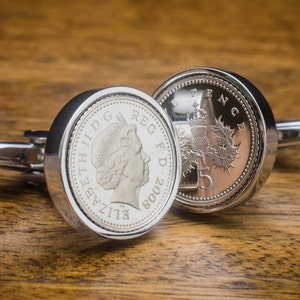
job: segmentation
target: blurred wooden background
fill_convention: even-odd
[[[24,141],[21,134],[27,129],[48,130],[53,119],[64,104],[75,95],[84,90],[115,85],[129,85],[151,94],[162,81],[175,72],[194,66],[212,66],[239,73],[254,83],[268,99],[277,120],[300,119],[299,95],[300,87],[300,4],[299,0],[238,1],[216,0],[212,1],[190,0],[143,1],[125,0],[116,1],[0,0],[0,140],[5,141]],[[34,187],[23,184],[17,174],[0,171],[0,299],[251,299],[300,299],[300,261],[299,256],[300,234],[300,149],[280,151],[274,170],[264,187],[248,202],[234,209],[210,215],[196,215],[172,209],[165,219],[149,234],[136,240],[124,242],[98,241],[76,232],[65,223],[53,206],[45,186]]]

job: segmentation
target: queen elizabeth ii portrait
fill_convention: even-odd
[[[100,132],[95,138],[92,145],[92,163],[96,170],[96,182],[106,190],[113,190],[113,194],[110,202],[127,204],[137,209],[140,209],[139,202],[139,192],[141,187],[149,181],[149,165],[150,157],[143,151],[143,147],[137,132],[137,128],[135,124],[128,124],[120,113],[117,118],[117,122],[112,123]]]

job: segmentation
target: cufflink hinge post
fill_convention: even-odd
[[[47,131],[33,131],[29,130],[24,132],[24,137],[29,138],[29,143],[0,143],[0,168],[12,170],[21,172],[21,177],[25,182],[33,184],[37,184],[41,183],[45,181],[44,174],[44,158],[45,144],[47,136]]]

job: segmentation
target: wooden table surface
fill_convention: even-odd
[[[239,73],[254,83],[267,98],[277,120],[300,119],[300,4],[299,0],[244,1],[228,0],[200,1],[140,1],[128,0],[116,1],[0,0],[0,140],[5,141],[25,141],[21,136],[25,129],[48,130],[52,121],[63,105],[75,95],[87,89],[119,85],[132,86],[151,94],[162,81],[175,72],[194,66],[211,66]],[[141,238],[124,242],[107,240],[96,240],[75,231],[64,221],[54,207],[45,186],[30,186],[22,183],[18,174],[1,170],[0,176],[0,299],[237,299],[300,299],[300,155],[299,149],[280,150],[273,172],[264,187],[249,201],[233,209],[213,214],[203,215],[188,213],[173,208],[155,229]]]

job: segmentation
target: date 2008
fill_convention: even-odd
[[[157,199],[157,197],[161,192],[161,187],[164,183],[164,180],[158,177],[157,177],[155,181],[155,184],[152,189],[151,192],[147,198],[142,202],[142,206],[143,204],[144,208],[149,209],[153,203],[155,203]]]

